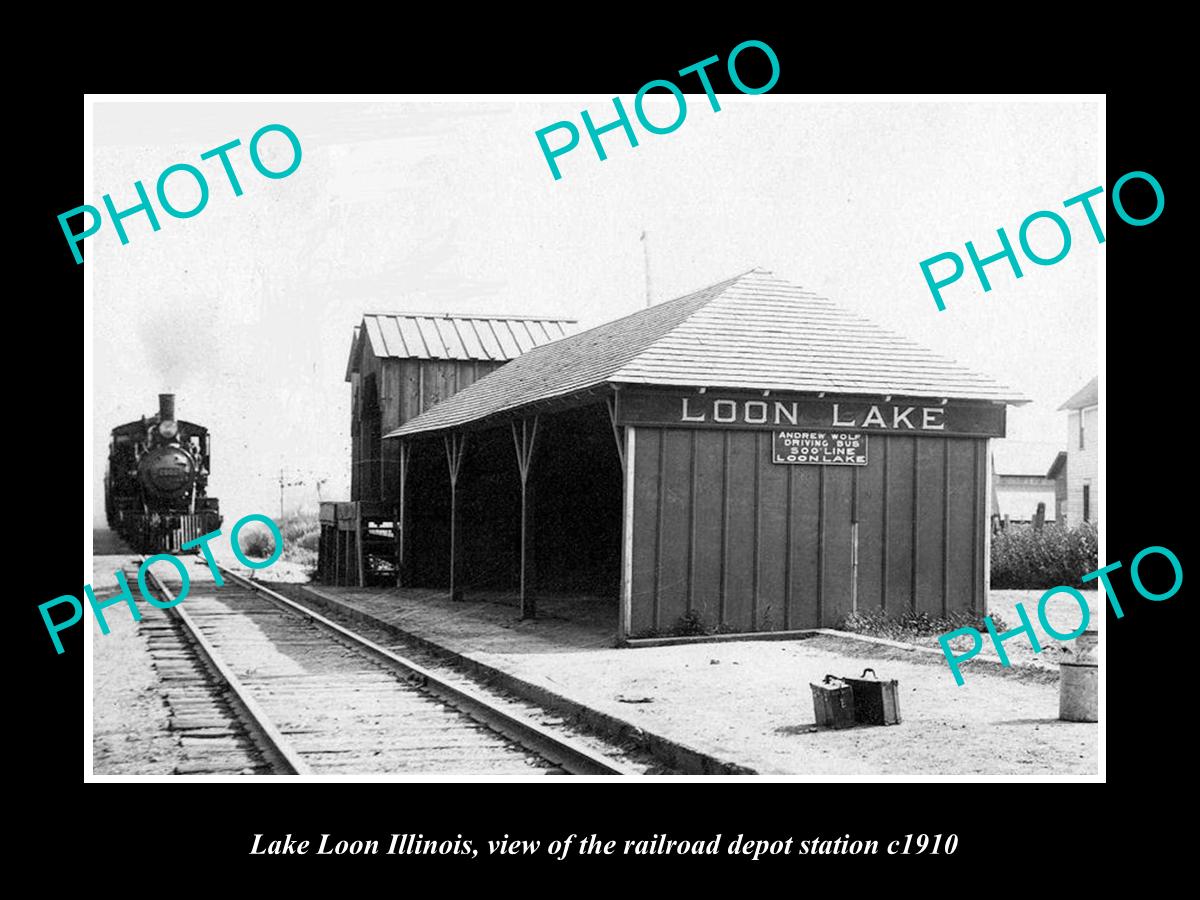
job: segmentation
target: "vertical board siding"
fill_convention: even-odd
[[[379,389],[382,434],[386,434],[418,415],[432,405],[471,385],[477,380],[501,365],[497,362],[475,361],[451,361],[378,358],[369,355],[363,362],[363,372],[370,372],[372,364],[380,366]],[[380,498],[391,503],[399,500],[399,441],[385,439],[382,443],[383,462]],[[354,472],[355,483],[360,486],[354,495],[357,500],[368,482],[365,459],[369,449],[369,443],[356,431],[353,436]]]
[[[883,576],[884,570],[886,493],[885,488],[885,456],[888,440],[871,436],[868,440],[868,465],[857,470],[858,490],[858,562],[857,609],[860,613],[869,614],[883,608]]]
[[[914,564],[915,570],[916,610],[937,618],[943,614],[944,566],[945,555],[943,545],[945,530],[943,461],[944,457],[943,438],[916,438],[918,488],[915,508],[917,548]]]
[[[475,379],[475,366],[473,362],[458,362],[456,365],[456,378],[457,390],[462,390],[474,383]]]
[[[388,359],[382,362],[381,383],[381,430],[384,435],[400,425],[402,388],[401,381],[401,361]],[[381,440],[381,451],[383,456],[382,469],[381,499],[392,503],[399,502],[399,474],[400,452],[399,442],[395,440]]]
[[[822,542],[824,549],[824,559],[822,567],[821,618],[824,627],[836,627],[852,610],[852,529],[851,514],[853,502],[853,470],[846,466],[820,466],[824,473],[824,517],[822,525]]]
[[[420,381],[418,373],[420,363],[409,360],[400,362],[401,397],[400,402],[401,421],[408,421],[420,413],[419,401]]]
[[[885,574],[888,596],[887,611],[896,616],[912,607],[913,555],[913,503],[915,438],[905,437],[888,438],[888,482],[886,486],[887,498],[888,568]]]
[[[793,467],[771,464],[771,432],[758,432],[758,518],[756,598],[756,630],[779,630],[787,627],[788,609],[787,599],[788,495],[788,470]]]
[[[990,585],[990,518],[991,512],[989,487],[991,474],[988,457],[989,451],[989,442],[985,440],[975,442],[976,509],[975,513],[976,533],[975,551],[976,555],[975,578],[976,601],[974,609],[981,615],[987,614],[987,592]]]
[[[687,611],[688,601],[690,528],[689,528],[692,476],[691,464],[693,432],[677,430],[664,431],[660,446],[661,469],[659,530],[658,604],[658,628],[668,630],[675,627]]]
[[[728,486],[729,484],[725,566],[725,624],[736,631],[755,631],[753,618],[754,540],[755,523],[754,490],[757,449],[754,432],[736,431],[729,433]]]
[[[440,361],[432,364],[435,368],[437,373],[437,388],[439,401],[448,399],[457,392],[457,363],[453,361]]]
[[[947,469],[949,518],[947,523],[948,543],[947,547],[948,583],[947,607],[949,611],[976,609],[975,582],[974,575],[977,558],[975,547],[977,537],[976,516],[976,442],[969,439],[946,439],[948,464]]]
[[[419,369],[420,377],[420,407],[422,411],[428,409],[443,398],[441,394],[441,381],[438,370],[440,365],[435,362],[422,362]]]
[[[920,610],[932,616],[979,607],[983,604],[982,559],[985,442],[976,439],[871,435],[867,466],[859,467],[772,464],[770,432],[639,428],[633,495],[631,551],[631,636],[679,633],[680,619],[691,609],[707,631],[758,631],[837,626],[851,611],[856,598],[859,612]],[[853,563],[853,520],[858,520],[857,585]]]
[[[659,489],[659,448],[662,438],[662,429],[639,428],[635,450],[633,531],[632,542],[631,631],[634,636],[655,632],[658,627],[654,620],[655,587],[657,576],[658,493]]]
[[[696,470],[697,442],[695,433],[689,433],[689,492],[687,508],[688,513],[687,532],[687,615],[695,615],[694,606],[693,551],[695,547],[695,516],[697,503],[696,490]]]
[[[791,593],[789,600],[789,620],[791,628],[810,628],[821,627],[818,615],[819,587],[818,578],[819,568],[818,551],[820,478],[820,466],[788,466],[793,472],[791,480],[791,540],[789,562]]]
[[[720,623],[720,594],[723,577],[723,544],[725,452],[723,434],[710,430],[693,431],[695,446],[694,495],[697,501],[693,517],[693,547],[691,557],[692,609],[705,627],[715,629]]]

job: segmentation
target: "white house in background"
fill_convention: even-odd
[[[1010,523],[1028,523],[1033,521],[1039,504],[1044,502],[1045,522],[1056,522],[1055,479],[1048,475],[1062,448],[1058,443],[1000,439],[993,441],[993,514]]]
[[[1099,484],[1098,479],[1098,377],[1094,377],[1058,408],[1068,411],[1066,480],[1067,484],[1064,518],[1068,524],[1098,521]]]

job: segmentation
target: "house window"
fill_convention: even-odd
[[[1085,449],[1085,418],[1084,411],[1079,411],[1079,428],[1078,432],[1079,448],[1081,450]]]
[[[1084,484],[1082,498],[1082,517],[1085,522],[1091,521],[1090,512],[1090,484]]]

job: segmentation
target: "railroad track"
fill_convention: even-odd
[[[468,686],[456,683],[221,565],[223,586],[193,580],[187,598],[167,612],[190,649],[190,660],[171,653],[164,682],[169,692],[173,678],[185,692],[197,692],[193,671],[198,661],[206,671],[209,697],[183,697],[205,705],[198,720],[210,733],[193,735],[192,742],[220,740],[224,746],[214,749],[215,770],[281,774],[332,774],[413,773],[507,775],[634,774],[633,770],[569,737],[512,710]],[[148,574],[153,590],[168,602],[176,596],[151,570]],[[244,733],[218,721],[222,712],[234,714]],[[234,758],[225,760],[217,750],[228,750]],[[248,744],[257,754],[244,753]]]

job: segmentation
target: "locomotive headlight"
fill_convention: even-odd
[[[178,423],[174,420],[165,420],[159,426],[159,431],[162,437],[169,439],[173,439],[178,432]]]

